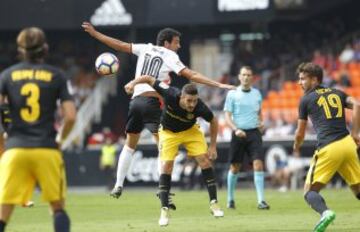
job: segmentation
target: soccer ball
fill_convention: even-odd
[[[119,68],[119,61],[117,57],[114,54],[106,52],[107,53],[102,53],[102,54],[98,56],[95,62],[95,67],[98,74],[103,76],[112,75],[117,73]]]

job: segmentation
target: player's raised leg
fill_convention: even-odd
[[[136,146],[140,137],[140,133],[127,133],[126,142],[120,154],[118,161],[117,171],[116,182],[114,187],[110,194],[111,196],[115,198],[119,198],[121,196],[123,188],[123,184],[127,173],[131,164],[131,163]]]
[[[319,192],[325,185],[321,183],[315,183],[310,186],[309,185],[305,185],[305,192],[306,192],[304,197],[306,201],[311,207],[313,209],[321,215],[319,222],[315,225],[314,232],[321,232],[325,231],[329,224],[334,220],[336,216],[334,212],[328,208],[325,201],[321,195],[320,196]]]

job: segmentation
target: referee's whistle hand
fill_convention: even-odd
[[[238,129],[235,131],[235,135],[241,138],[245,138],[246,137],[246,133],[242,130]]]

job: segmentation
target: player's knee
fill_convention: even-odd
[[[314,192],[310,190],[304,193],[304,200],[308,202],[311,197],[312,197],[312,192]]]
[[[240,170],[240,164],[235,163],[230,165],[230,170],[233,174],[237,174]]]
[[[171,161],[167,161],[163,163],[162,166],[162,173],[167,174],[171,174],[173,170],[173,162]]]
[[[253,165],[254,170],[257,171],[263,171],[263,161],[261,160],[254,160]]]
[[[195,157],[196,161],[200,167],[201,169],[205,169],[211,167],[212,165],[210,160],[209,159],[206,155],[199,155],[201,156],[197,156]]]
[[[211,167],[212,166],[210,161],[205,159],[199,162],[198,163],[201,169],[206,169]]]

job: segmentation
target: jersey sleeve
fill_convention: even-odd
[[[175,72],[176,74],[180,74],[178,73],[185,68],[187,67],[180,61],[179,56],[175,53],[173,53],[169,55],[168,59],[167,60],[166,58],[167,64],[171,70]]]
[[[212,112],[206,104],[202,102],[203,101],[199,99],[199,103],[198,101],[199,107],[199,116],[206,120],[208,122],[210,122],[213,118],[214,116]]]
[[[308,116],[307,104],[306,97],[303,97],[301,100],[299,107],[299,119],[306,120],[307,120]]]
[[[163,82],[156,80],[153,86],[153,87],[164,99],[166,101],[170,98],[174,97],[175,99],[176,97],[178,92],[176,88],[170,86]]]
[[[3,73],[0,73],[0,94],[3,95],[7,95],[6,84],[6,77],[5,72],[1,72]]]
[[[132,44],[132,54],[137,55],[135,56],[140,56],[140,54],[142,54],[146,49],[148,45],[149,44]]]
[[[225,103],[224,106],[224,111],[231,112],[233,112],[233,105],[232,101],[233,91],[229,91],[226,97]]]
[[[59,75],[59,83],[60,81],[59,90],[59,98],[61,102],[67,101],[69,100],[73,100],[71,94],[70,95],[66,79],[63,73],[61,72]]]
[[[346,99],[350,96],[348,95],[344,92],[340,90],[337,90],[339,96],[340,96],[342,104],[343,104],[344,108],[346,108],[347,102],[346,104]]]

